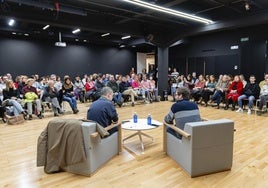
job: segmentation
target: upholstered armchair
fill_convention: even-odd
[[[118,155],[121,151],[121,124],[114,124],[109,126],[105,128],[107,131],[115,127],[118,127],[118,131],[107,137],[103,138],[98,138],[99,136],[99,132],[97,132],[97,124],[93,122],[83,122],[82,125],[82,129],[86,154],[86,160],[87,161],[76,164],[65,167],[64,170],[72,173],[90,176],[112,158],[116,155]]]
[[[192,177],[213,173],[221,171],[230,170],[232,166],[233,152],[233,145],[234,123],[232,120],[226,119],[221,119],[219,120],[212,120],[188,123],[185,124],[184,130],[180,129],[174,125],[164,123],[164,130],[163,134],[164,142],[164,152],[174,160]],[[171,128],[181,135],[182,135],[182,140],[176,137],[170,133],[166,131],[167,127]]]

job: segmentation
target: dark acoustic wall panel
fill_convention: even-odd
[[[215,56],[209,56],[211,57],[206,57],[204,58],[205,64],[205,75],[214,75],[215,73],[215,67],[216,69],[215,62]]]
[[[215,74],[218,78],[219,75],[228,74],[232,75],[236,75],[240,74],[240,58],[239,54],[235,54],[237,55],[230,55],[216,56],[215,59]],[[235,68],[237,65],[237,69]]]
[[[49,75],[53,73],[62,76],[67,75],[71,76],[96,73],[127,74],[131,67],[136,67],[136,53],[132,51],[125,49],[114,48],[103,46],[91,45],[83,46],[72,44],[68,44],[66,48],[55,47],[52,42],[43,41],[43,42],[20,40],[8,39],[0,39],[0,76],[6,73],[10,73],[13,75],[18,75],[22,74],[29,75],[35,74],[44,75]]]
[[[266,72],[265,68],[266,58],[266,41],[251,41],[253,42],[248,42],[241,46],[241,73],[244,74],[245,78],[248,79],[250,75],[254,75],[257,76],[257,81],[259,81],[263,80],[263,76],[262,75]],[[262,63],[257,63],[260,62]]]
[[[258,81],[263,79],[263,73],[268,71],[268,53],[267,42],[268,24],[251,27],[243,28],[196,36],[187,38],[185,43],[170,48],[170,58],[169,56],[170,65],[176,66],[177,60],[181,58],[185,58],[189,60],[188,64],[189,72],[195,71],[199,73],[201,71],[201,67],[197,67],[197,62],[199,57],[203,57],[205,61],[205,74],[212,74],[214,69],[214,74],[217,75],[226,73],[231,74],[244,74],[247,80],[250,74],[255,74]],[[238,49],[231,49],[231,46],[238,46]]]

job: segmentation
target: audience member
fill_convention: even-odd
[[[237,74],[234,78],[234,79],[230,85],[227,91],[226,98],[226,105],[224,109],[227,110],[229,108],[229,104],[232,103],[232,110],[235,110],[235,105],[237,101],[239,96],[242,95],[243,91],[243,83],[241,81],[239,76]]]
[[[265,81],[262,86],[260,92],[260,101],[258,109],[260,111],[264,111],[268,110],[266,108],[266,103],[268,100],[268,76],[266,73],[265,77]]]
[[[217,105],[216,108],[219,109],[219,105],[221,101],[221,99],[224,99],[225,97],[225,92],[228,90],[230,82],[228,80],[227,75],[223,75],[222,78],[223,79],[219,79],[217,85],[216,83],[215,91],[210,101],[210,102],[215,101]]]
[[[257,99],[260,93],[260,89],[258,84],[254,81],[256,81],[256,79],[254,75],[251,75],[249,79],[250,82],[246,84],[246,85],[243,90],[243,94],[242,95],[238,97],[238,103],[239,109],[235,112],[243,112],[243,99],[248,99],[248,114],[251,114],[252,109],[254,100]]]
[[[119,91],[119,86],[115,80],[113,75],[110,75],[110,78],[107,84],[108,88],[109,86],[113,91],[113,100],[120,108],[122,105],[122,100],[121,102],[122,96],[122,95]]]
[[[41,102],[38,95],[36,88],[31,85],[34,83],[34,79],[30,78],[26,80],[26,86],[23,87],[22,92],[24,100],[27,106],[27,110],[29,115],[29,120],[32,120],[33,108],[34,103],[36,108],[38,118],[42,119],[43,115],[42,114],[42,109]]]
[[[63,111],[62,111],[58,101],[59,93],[55,87],[54,86],[54,81],[52,80],[51,79],[48,83],[48,87],[47,85],[44,89],[44,92],[42,97],[42,101],[43,100],[47,102],[51,102],[52,103],[52,107],[54,114],[54,116],[58,116],[58,114],[63,114]]]
[[[62,87],[62,99],[63,101],[67,101],[72,109],[73,113],[75,114],[79,112],[79,110],[77,108],[77,104],[76,99],[74,95],[74,88],[72,83],[71,82],[70,77],[65,76],[64,83]]]
[[[17,89],[15,88],[12,80],[8,80],[6,83],[6,87],[3,91],[3,101],[2,105],[7,106],[12,106],[12,107],[8,114],[14,113],[14,116],[19,116],[19,114],[23,114],[26,120],[27,114],[23,108],[21,104],[21,99],[19,97],[19,93]]]

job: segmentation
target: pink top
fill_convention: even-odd
[[[140,83],[138,81],[134,80],[132,82],[132,88],[136,89],[140,88]]]
[[[150,83],[147,79],[146,81],[142,80],[141,83],[141,87],[144,89],[149,90],[150,88]]]

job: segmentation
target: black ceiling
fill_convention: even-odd
[[[168,46],[185,37],[206,33],[258,24],[268,23],[268,0],[167,0],[147,0],[146,2],[203,17],[215,22],[212,24],[204,24],[150,10],[130,4],[122,0],[0,0],[0,34],[10,35],[15,32],[14,36],[29,37],[39,39],[49,39],[57,41],[59,32],[62,32],[62,40],[67,42],[71,41],[75,42],[75,39],[79,39],[79,42],[84,42],[117,46],[124,44],[130,47],[159,46]],[[13,27],[8,26],[7,19],[13,18],[17,21]],[[78,34],[72,34],[72,30],[79,27],[82,31]],[[131,35],[131,39],[122,40],[121,37],[127,35]],[[48,24],[52,26],[45,31],[41,29]],[[108,32],[112,34],[102,38],[101,35]],[[249,3],[250,9],[245,10],[245,3]],[[23,36],[26,32],[30,36]],[[59,10],[57,10],[57,2]]]

